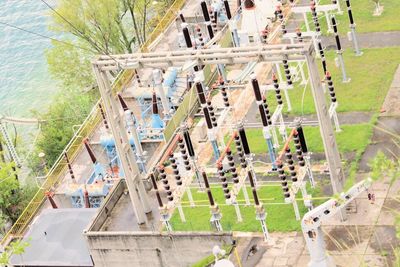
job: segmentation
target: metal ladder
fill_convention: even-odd
[[[22,167],[22,163],[19,157],[9,135],[8,134],[6,129],[1,121],[0,122],[0,131],[3,137],[5,143],[7,147],[12,159],[16,164],[17,167],[20,168]]]

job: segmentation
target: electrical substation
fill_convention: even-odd
[[[335,15],[349,16],[351,37],[356,55],[361,56],[350,0],[345,0],[347,15],[338,0],[326,5],[317,0],[311,1],[309,5],[297,5],[296,1],[260,0],[230,1],[226,0],[189,1],[178,10],[162,34],[146,48],[131,54],[100,55],[91,63],[101,98],[86,122],[94,126],[80,134],[83,139],[70,145],[82,147],[71,155],[66,148],[58,163],[63,165],[61,179],[45,191],[46,199],[32,214],[30,219],[13,228],[2,244],[14,238],[34,236],[27,258],[12,257],[12,266],[34,266],[35,250],[51,250],[51,242],[38,242],[41,229],[56,227],[41,216],[67,216],[73,223],[79,221],[71,231],[60,225],[66,231],[81,232],[88,250],[79,252],[74,266],[189,266],[212,252],[214,246],[233,246],[229,259],[213,266],[245,266],[234,252],[241,244],[235,233],[235,225],[253,225],[268,249],[277,244],[269,224],[278,224],[276,210],[268,212],[273,204],[287,210],[293,223],[301,230],[305,243],[308,267],[338,266],[327,251],[322,226],[333,217],[345,224],[350,215],[347,206],[358,205],[353,201],[371,189],[372,180],[367,178],[348,188],[344,187],[346,176],[334,133],[342,131],[337,112],[341,99],[336,95],[334,80],[326,59],[322,31],[331,32],[335,41],[336,61],[341,73],[339,79],[344,83],[352,82],[347,72]],[[331,195],[323,197],[314,196],[322,179],[315,169],[322,164],[314,160],[305,128],[311,125],[319,127],[326,163],[325,177],[329,177]],[[310,87],[317,117],[316,121],[286,115],[300,99],[290,98],[289,93],[304,87]],[[262,159],[251,152],[255,149],[249,129],[256,129],[264,139]],[[288,30],[287,24],[292,14],[301,14],[305,29]],[[208,208],[202,232],[196,228],[193,213]],[[55,264],[54,253],[42,258],[43,266],[65,266]],[[264,188],[278,188],[280,197],[270,199]],[[97,212],[82,212],[72,215],[73,211],[89,209]],[[325,19],[326,29],[321,28],[320,19]],[[66,234],[64,242],[75,242]],[[53,232],[49,229],[45,238],[50,238]],[[124,90],[118,90],[115,84],[123,85]],[[249,121],[247,116],[254,116],[255,120]],[[112,76],[121,72],[117,79]]]

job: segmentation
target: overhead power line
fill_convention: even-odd
[[[44,4],[56,14],[67,23],[75,30],[80,34],[83,35],[85,34],[80,30],[71,22],[61,14],[54,8],[44,0],[41,0]],[[113,57],[112,57],[108,51],[106,51],[97,45],[96,40],[95,42],[89,34],[88,33],[88,38],[91,45],[95,46],[97,50],[101,50],[99,51],[106,55],[107,55],[118,64],[119,64],[117,60]]]
[[[30,30],[25,29],[20,27],[6,22],[0,21],[0,24],[9,27],[34,35],[38,36],[42,38],[48,39],[54,41],[65,44],[66,45],[72,46],[76,48],[91,52],[93,53],[94,52],[90,49],[86,48],[67,42],[57,39],[56,38],[47,36],[40,33],[35,32]]]

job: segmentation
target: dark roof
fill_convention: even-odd
[[[97,209],[47,209],[42,212],[34,221],[31,225],[29,230],[23,239],[30,244],[25,250],[25,253],[21,255],[15,255],[11,257],[10,263],[15,266],[93,266],[93,264],[84,238],[82,234],[84,230],[89,224],[92,218],[96,215]]]

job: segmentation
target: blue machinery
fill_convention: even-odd
[[[64,154],[68,167],[72,182],[68,186],[65,195],[70,196],[72,205],[75,208],[96,208],[100,207],[102,201],[106,196],[110,190],[113,184],[113,178],[119,175],[114,173],[113,164],[110,164],[110,172],[112,173],[107,173],[106,169],[103,166],[97,159],[87,140],[85,140],[84,143],[86,149],[93,164],[93,171],[83,184],[77,183],[70,163],[67,155]]]

